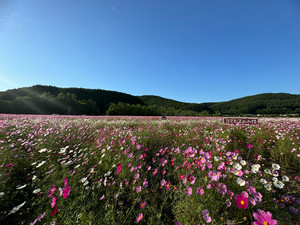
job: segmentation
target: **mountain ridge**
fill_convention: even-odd
[[[136,96],[122,92],[99,89],[78,88],[74,87],[68,88],[62,88],[54,86],[40,85],[33,85],[35,86],[12,89],[0,92],[0,113],[17,113],[50,114],[54,113],[65,114],[79,114],[102,115],[106,114],[113,115],[122,114],[138,115],[142,112],[143,115],[153,114],[158,115],[192,115],[196,116],[211,115],[235,115],[264,114],[268,115],[279,114],[300,114],[300,94],[280,93],[264,93],[237,98],[227,101],[217,102],[191,103],[183,102],[155,95],[144,95]]]

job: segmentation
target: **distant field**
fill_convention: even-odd
[[[259,224],[274,224],[275,220],[280,224],[295,224],[299,221],[300,197],[300,118],[258,118],[259,124],[254,125],[232,124],[223,124],[223,117],[156,117],[110,116],[76,116],[6,115],[0,115],[0,224],[155,224]]]

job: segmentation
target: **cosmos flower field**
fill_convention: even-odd
[[[163,120],[159,117],[100,117],[20,115],[0,115],[0,224],[71,224],[174,224],[178,225],[217,224],[253,224],[257,225],[274,224],[295,224],[299,221],[300,197],[300,124],[299,119],[260,118],[257,125],[238,124],[232,125],[224,124],[222,118],[196,118],[174,117]]]

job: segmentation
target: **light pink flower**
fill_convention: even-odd
[[[137,223],[141,221],[139,220],[142,220],[143,217],[143,213],[139,213],[139,215],[136,219]]]
[[[277,223],[277,221],[273,219],[272,218],[272,214],[269,212],[264,212],[264,211],[259,209],[258,212],[259,213],[253,213],[253,216],[255,220],[258,220],[254,222],[253,225],[266,225],[264,224],[272,225],[276,225]]]
[[[187,187],[187,188],[185,192],[188,196],[192,195],[192,191],[193,192],[191,187]]]
[[[68,181],[67,177],[66,176],[64,179],[64,185],[66,188]]]
[[[57,199],[55,195],[54,195],[52,199],[51,205],[51,209],[52,208],[55,206],[56,202]]]

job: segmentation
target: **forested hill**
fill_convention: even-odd
[[[264,93],[266,94],[261,94],[250,96],[245,97],[225,102],[216,103],[211,106],[211,109],[216,112],[220,112],[223,114],[233,115],[248,114],[262,114],[266,115],[279,114],[300,114],[300,94],[295,95],[286,93]]]
[[[178,109],[192,111],[201,112],[206,111],[210,114],[213,114],[214,112],[211,108],[212,105],[216,103],[203,103],[199,104],[195,103],[186,103],[177,101],[170,99],[164,98],[159,96],[147,95],[139,96],[139,97],[145,104],[150,105],[155,105],[163,107]]]
[[[0,92],[0,113],[35,114],[58,114],[67,115],[65,114],[78,115],[84,114],[91,115],[175,115],[200,116],[207,116],[212,115],[221,116],[247,116],[250,114],[255,115],[259,114],[263,115],[300,114],[300,95],[296,95],[284,93],[271,93],[249,96],[224,102],[210,103],[186,103],[151,95],[135,96],[120,92],[97,89],[69,88],[61,88],[50,86],[37,85],[35,86],[8,90],[4,92]]]
[[[89,114],[100,115],[105,114],[111,103],[115,103],[122,102],[130,104],[139,104],[144,105],[143,101],[138,98],[138,97],[123,93],[114,91],[109,91],[97,89],[69,88],[61,88],[50,86],[37,85],[35,86],[8,90],[4,92],[0,92],[0,113],[11,113],[56,114]]]
[[[235,99],[230,101],[213,103],[202,103],[198,104],[194,103],[185,103],[176,101],[169,99],[164,98],[157,96],[149,96],[151,95],[140,96],[141,100],[148,105],[154,105],[165,106],[177,109],[182,109],[195,111],[203,113],[203,109],[210,114],[221,115],[248,115],[250,114],[255,115],[259,114],[268,115],[293,114],[300,114],[300,95],[295,95],[284,93],[266,93]]]

